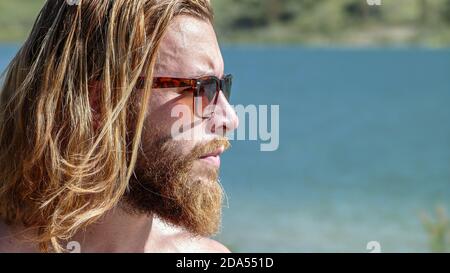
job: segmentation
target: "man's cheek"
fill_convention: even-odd
[[[203,124],[203,120],[195,116],[192,111],[191,107],[181,103],[176,105],[172,108],[170,116],[172,117],[171,130],[170,128],[171,136],[174,140],[181,141],[197,141],[203,138],[204,133]]]

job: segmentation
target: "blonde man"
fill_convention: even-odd
[[[76,242],[82,252],[228,252],[227,247],[207,237],[219,232],[223,192],[218,177],[221,154],[230,146],[224,135],[238,127],[238,118],[228,101],[232,77],[224,74],[224,64],[212,25],[213,13],[208,0],[82,0],[78,1],[48,0],[39,15],[29,37],[7,69],[1,91],[0,108],[0,252],[65,252],[68,244]]]

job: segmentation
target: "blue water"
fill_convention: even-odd
[[[224,209],[223,228],[218,238],[234,251],[307,252],[367,252],[366,245],[369,241],[379,241],[383,252],[430,252],[427,235],[418,216],[422,211],[432,213],[438,204],[450,209],[450,50],[402,49],[315,49],[276,47],[246,47],[223,47],[226,70],[235,75],[232,104],[280,105],[280,146],[276,152],[261,152],[259,141],[232,141],[233,148],[223,156],[221,180],[227,192],[229,206]],[[2,70],[18,48],[2,46],[0,50],[0,67]]]

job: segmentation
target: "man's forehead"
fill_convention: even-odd
[[[221,77],[223,73],[223,61],[214,30],[211,24],[207,21],[193,17],[192,16],[177,16],[171,23],[162,40],[158,53],[158,57],[154,74],[156,76],[163,76],[192,78],[205,75],[214,75]]]

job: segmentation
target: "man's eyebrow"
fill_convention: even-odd
[[[224,77],[224,73],[223,72],[219,75],[215,73],[210,71],[211,72],[195,73],[195,75],[197,75],[192,78],[197,78],[208,77],[212,76],[216,77],[220,79]]]

